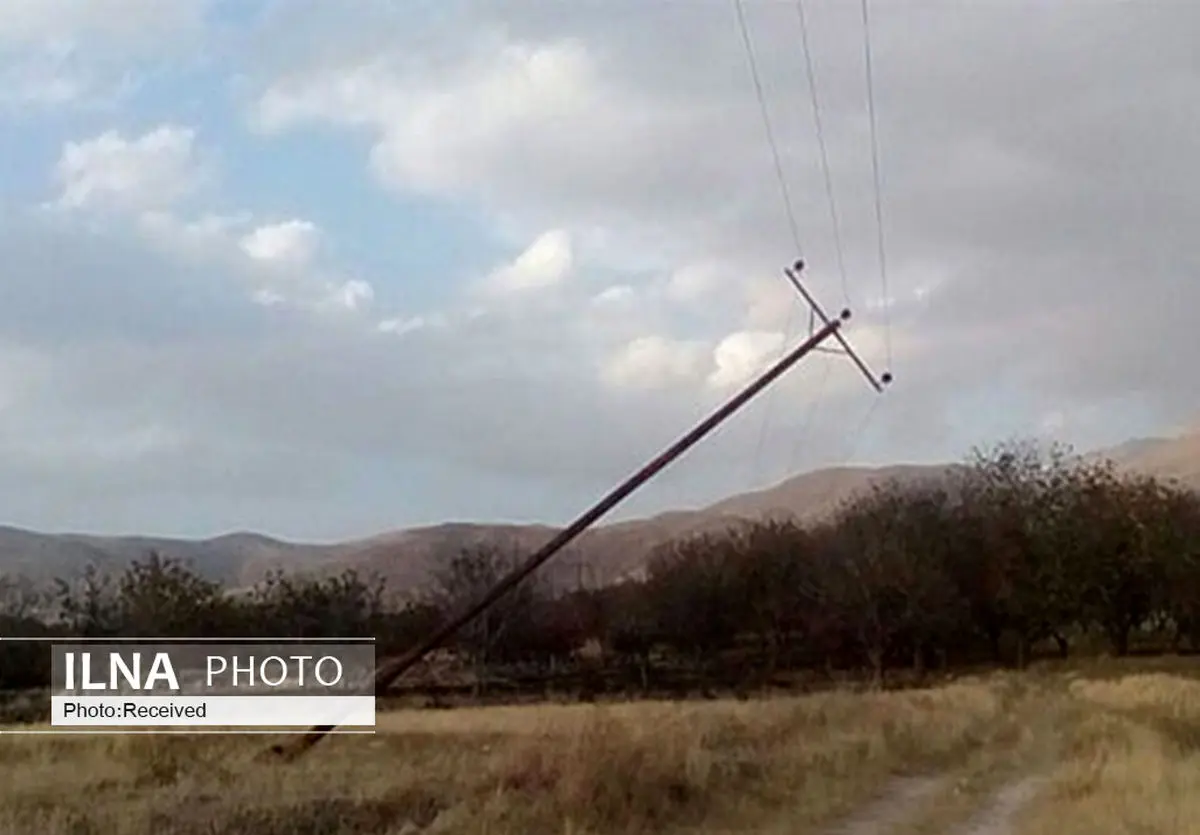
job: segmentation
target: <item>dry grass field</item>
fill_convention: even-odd
[[[494,835],[649,833],[961,833],[965,835],[1102,835],[1106,833],[1200,833],[1200,685],[1182,660],[1146,667],[1135,662],[998,674],[962,680],[934,689],[872,694],[834,693],[764,700],[415,710],[383,714],[377,735],[333,737],[296,764],[267,766],[252,761],[267,739],[250,737],[0,736],[0,835],[133,835],[400,833],[487,833]]]

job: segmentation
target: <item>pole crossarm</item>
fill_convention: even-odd
[[[494,586],[477,602],[447,622],[424,640],[402,655],[384,662],[377,670],[371,682],[362,689],[363,696],[385,692],[394,681],[484,612],[625,499],[690,449],[806,356],[819,349],[826,340],[834,337],[854,359],[877,391],[882,391],[882,385],[857,357],[840,333],[841,325],[851,317],[850,309],[843,309],[838,318],[829,318],[789,269],[788,276],[822,322],[822,327],[781,358],[687,433],[616,487],[552,538]],[[273,746],[261,755],[265,759],[293,760],[311,748],[332,731],[336,726],[318,726],[286,744]],[[884,382],[890,382],[890,375],[884,375]]]
[[[882,393],[884,387],[892,382],[893,377],[890,371],[886,371],[877,378],[841,333],[837,332],[833,335],[841,347],[841,352],[830,349],[818,349],[826,353],[844,353],[849,356],[876,392]],[[798,259],[791,268],[784,268],[784,273],[793,287],[803,298],[817,318],[824,324],[828,324],[831,320],[817,300],[799,280],[799,273],[804,269],[804,262]]]

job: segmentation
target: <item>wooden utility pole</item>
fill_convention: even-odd
[[[847,343],[840,338],[839,328],[852,314],[845,308],[837,319],[830,319],[819,307],[789,270],[788,276],[823,322],[823,326],[783,357],[677,441],[611,491],[534,553],[465,611],[451,619],[423,641],[402,655],[384,662],[377,670],[371,683],[363,689],[362,695],[382,694],[401,675],[475,619],[631,494],[677,459],[830,337],[837,336],[847,351],[853,355]],[[264,759],[278,758],[288,761],[300,756],[334,730],[336,726],[318,726],[285,744],[274,746],[262,754]],[[856,357],[856,361],[878,389],[879,385]],[[803,266],[797,261],[796,272]]]

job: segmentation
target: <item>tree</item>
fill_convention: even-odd
[[[397,654],[408,650],[431,634],[441,624],[441,614],[437,607],[427,601],[409,601],[394,609],[386,608],[378,617],[378,624],[375,634],[377,641],[377,652],[382,656]]]
[[[907,647],[918,670],[924,669],[926,652],[961,621],[960,599],[946,570],[944,555],[948,499],[946,491],[935,485],[908,486],[889,481],[849,500],[826,529],[824,539],[825,605],[834,610],[846,633],[863,652],[876,685],[882,684],[886,659]]]
[[[456,645],[475,663],[477,686],[481,687],[488,665],[495,662],[512,662],[528,656],[530,644],[537,627],[533,617],[535,605],[546,596],[539,577],[535,576],[526,579],[458,633]],[[519,556],[517,548],[491,544],[481,544],[463,548],[435,572],[432,594],[432,601],[446,618],[457,615],[480,600],[506,575],[516,567]]]
[[[117,582],[115,606],[117,627],[124,635],[164,637],[182,637],[229,634],[231,624],[232,605],[224,595],[220,585],[202,578],[179,561],[164,557],[152,550],[144,561],[134,560]]]
[[[1178,650],[1183,640],[1187,640],[1193,651],[1200,651],[1200,497],[1195,492],[1173,485],[1164,489],[1159,551],[1163,566],[1164,592],[1161,603],[1163,614],[1171,629],[1173,647]]]
[[[75,635],[81,637],[106,637],[118,634],[120,627],[120,617],[117,595],[111,575],[99,571],[94,564],[87,564],[81,578],[72,582],[57,578],[55,594],[58,604],[60,621]]]
[[[652,652],[661,639],[659,621],[649,587],[646,582],[626,582],[597,593],[600,620],[601,638],[605,651],[612,654],[635,669],[643,692],[649,689],[649,674]]]
[[[9,638],[31,638],[51,636],[55,632],[38,617],[45,614],[39,611],[43,596],[28,578],[0,575],[0,635]],[[50,656],[44,645],[28,641],[0,641],[0,690],[15,690],[48,686],[50,679]]]
[[[383,578],[377,575],[365,579],[352,569],[347,569],[337,575],[324,577],[292,577],[278,571],[270,573],[253,591],[250,600],[256,610],[260,628],[272,635],[303,638],[355,638],[376,636],[384,615],[386,584]]]
[[[1117,656],[1128,654],[1131,631],[1147,622],[1165,600],[1165,551],[1169,546],[1170,529],[1169,502],[1161,484],[1148,477],[1118,477],[1110,463],[1105,462],[1087,471],[1079,509],[1081,543],[1086,549],[1089,559],[1088,581],[1083,593],[1084,615],[1102,629]]]
[[[731,550],[737,595],[733,610],[742,626],[747,627],[757,635],[765,657],[765,674],[770,675],[795,644],[806,642],[813,633],[812,611],[821,598],[816,563],[816,544],[810,532],[791,521],[768,520],[745,525],[733,530],[721,543]]]
[[[0,574],[0,616],[21,620],[36,615],[45,601],[46,596],[43,589],[39,589],[27,576]]]
[[[662,640],[678,651],[691,655],[694,661],[703,661],[717,651],[731,645],[746,620],[744,597],[739,593],[737,565],[734,549],[735,540],[728,533],[723,535],[703,534],[669,543],[656,549],[649,559],[649,575],[646,590],[657,616],[656,620]]]
[[[953,558],[951,572],[972,609],[973,619],[992,646],[997,661],[1000,657],[1001,638],[1006,631],[1016,639],[1017,666],[1025,666],[1032,642],[1054,636],[1065,648],[1065,634],[1079,616],[1080,550],[1072,540],[1074,529],[1070,522],[1073,495],[1077,495],[1079,463],[1064,446],[1052,445],[1048,450],[1031,441],[1009,441],[987,452],[974,450],[968,467],[955,478],[958,526],[963,539]]]

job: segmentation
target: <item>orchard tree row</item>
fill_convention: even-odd
[[[866,670],[877,680],[894,667],[922,669],[983,662],[1026,664],[1036,649],[1065,654],[1100,640],[1115,654],[1127,654],[1139,640],[1170,650],[1200,650],[1200,497],[1185,489],[1148,478],[1118,474],[1109,462],[1081,459],[1060,448],[1015,441],[975,455],[940,479],[919,483],[884,482],[850,499],[834,516],[815,526],[767,520],[671,542],[651,554],[644,581],[556,596],[534,576],[461,633],[452,648],[482,678],[499,670],[624,670],[644,687],[662,669],[683,669],[727,683],[731,669],[744,679],[800,670]],[[59,583],[48,602],[55,617],[41,615],[48,603],[17,582],[0,583],[0,626],[5,634],[352,637],[376,636],[380,655],[401,651],[485,593],[523,554],[496,544],[449,555],[420,599],[395,605],[383,582],[348,572],[335,578],[307,579],[276,574],[245,593],[233,594],[169,558],[154,553],[114,578],[89,570],[80,581]],[[37,686],[48,673],[32,645],[12,644],[0,654],[0,688]]]

